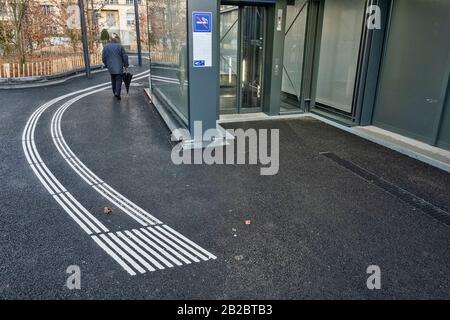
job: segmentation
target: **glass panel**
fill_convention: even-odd
[[[354,90],[363,21],[365,10],[365,0],[325,0],[324,18],[321,41],[318,77],[316,99],[318,103],[324,104],[348,113],[352,112],[352,102]]]
[[[241,109],[248,109],[244,111],[257,111],[261,109],[262,95],[263,66],[264,58],[264,38],[265,16],[265,9],[262,7],[249,7],[242,7],[242,51],[241,80],[242,84],[241,99]]]
[[[186,0],[172,0],[170,1],[148,0],[150,19],[149,25],[151,64],[151,86],[153,94],[168,107],[186,124],[188,124],[188,89],[187,66],[188,55],[186,43],[187,43]]]
[[[239,12],[238,7],[230,6],[221,6],[221,10],[220,33],[221,37],[220,46],[220,113],[237,113],[238,104],[237,99],[238,73],[238,48]]]
[[[307,0],[296,0],[294,6],[287,6],[286,31],[284,53],[284,63],[282,83],[282,100],[281,111],[288,111],[292,109],[298,109],[300,105],[302,83],[303,61],[305,41],[307,10]]]

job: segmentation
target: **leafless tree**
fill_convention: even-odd
[[[20,63],[25,63],[26,57],[26,39],[24,34],[25,16],[29,8],[29,1],[25,0],[4,0],[2,4],[7,16],[10,19],[11,27],[12,25],[13,37],[11,40],[13,43],[15,51],[20,60]]]

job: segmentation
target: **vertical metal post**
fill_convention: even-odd
[[[139,66],[142,66],[142,57],[141,38],[140,32],[139,13],[139,0],[134,0],[135,21],[136,32],[136,36],[138,55],[138,62]]]
[[[85,65],[86,77],[89,78],[91,77],[91,71],[90,64],[89,51],[87,33],[87,29],[84,10],[84,0],[78,0],[78,3],[80,11],[80,19],[81,29],[83,48],[84,61]]]
[[[203,132],[209,129],[216,129],[217,125],[219,104],[220,88],[219,84],[220,40],[220,1],[202,0],[190,0],[187,2],[188,40],[188,60],[187,64],[189,84],[188,90],[189,108],[189,129],[192,136],[195,140],[194,134],[195,122],[201,120]],[[211,38],[210,48],[211,52],[211,66],[201,67],[194,66],[194,45],[201,45],[198,42],[194,43],[194,12],[211,14],[210,26]]]

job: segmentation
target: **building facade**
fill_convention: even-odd
[[[152,30],[151,53],[151,79],[150,84],[153,100],[162,107],[182,125],[192,130],[194,121],[201,120],[205,129],[214,127],[221,114],[263,112],[271,116],[309,112],[316,113],[348,126],[375,126],[450,151],[450,100],[449,96],[450,50],[450,1],[444,0],[277,0],[218,1],[202,0],[148,0],[149,6],[157,4],[158,9],[149,10]],[[199,25],[205,30],[196,30]]]
[[[120,36],[121,42],[127,49],[136,50],[136,40],[135,21],[134,0],[106,0],[101,2],[102,6],[99,13],[98,22],[100,30],[105,29],[111,34],[115,33]],[[138,0],[139,4],[142,8],[141,12],[145,13],[145,0]]]

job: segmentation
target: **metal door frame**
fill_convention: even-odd
[[[240,92],[241,80],[240,82],[241,76],[241,19],[240,6],[235,5],[236,8],[230,8],[229,11],[237,11],[238,13],[238,17],[237,22],[238,26],[237,35],[237,66],[236,83],[236,87],[235,91],[236,95],[236,102],[237,104],[233,111],[229,111],[223,112],[221,111],[218,113],[223,114],[229,114],[240,113]],[[219,109],[220,111],[220,107],[219,105]]]
[[[265,69],[264,62],[266,57],[267,43],[266,39],[267,33],[267,27],[268,23],[267,18],[267,11],[266,7],[262,6],[250,6],[244,5],[239,7],[239,30],[238,28],[239,35],[238,39],[239,43],[238,55],[239,63],[238,65],[239,69],[238,77],[239,82],[237,98],[238,98],[238,114],[245,113],[255,113],[262,112],[263,108],[264,98],[264,78]],[[243,55],[243,36],[244,30],[242,27],[243,16],[242,12],[244,7],[257,7],[263,9],[263,25],[262,36],[263,40],[262,49],[263,51],[261,61],[261,81],[260,85],[261,95],[259,107],[249,108],[242,108],[242,92],[243,88],[242,77],[242,68],[241,59]]]
[[[308,110],[305,102],[305,98],[307,95],[304,83],[302,82],[306,80],[307,64],[307,55],[309,42],[308,41],[309,31],[310,27],[309,26],[311,17],[310,16],[311,7],[312,5],[309,0],[306,0],[303,6],[300,10],[297,15],[289,26],[286,24],[284,32],[284,42],[290,30],[294,25],[297,21],[304,10],[306,10],[306,17],[305,26],[304,41],[303,58],[301,62],[301,69],[302,71],[300,76],[301,80],[300,92],[300,96],[294,98],[298,101],[295,106],[298,110],[294,110],[285,112],[280,112],[280,114],[302,113]],[[285,71],[290,81],[289,73],[288,74],[283,61],[283,71]],[[287,4],[286,9],[286,21],[287,19],[287,9],[292,5]],[[281,94],[286,93],[284,94],[292,95],[292,94],[285,92],[281,88]],[[283,49],[283,56],[285,53],[285,46]]]
[[[266,6],[258,5],[259,4],[252,5],[236,5],[238,12],[238,36],[237,41],[238,45],[237,54],[237,72],[236,95],[237,107],[234,109],[237,114],[262,112],[263,110],[264,96],[265,92],[264,88],[265,80],[265,69],[264,62],[266,58],[267,54],[267,39],[268,17],[267,10]],[[242,65],[243,43],[243,33],[244,31],[242,27],[243,17],[242,11],[244,7],[256,7],[260,8],[264,10],[263,25],[263,51],[261,65],[262,63],[261,82],[260,86],[261,88],[261,96],[259,106],[258,108],[242,108]],[[221,112],[221,114],[228,114],[231,112]]]

